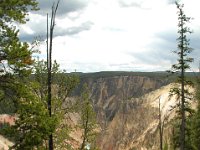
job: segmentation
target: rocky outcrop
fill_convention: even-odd
[[[12,116],[7,114],[0,114],[0,126],[6,123],[10,125],[14,125],[16,120],[16,116]]]
[[[3,150],[9,150],[9,146],[10,147],[14,144],[11,142],[7,139],[0,135],[0,149]]]
[[[7,114],[1,114],[0,117],[0,128],[2,128],[5,123],[10,125],[14,125],[16,120],[16,116],[12,116]],[[7,150],[13,145],[13,143],[1,135],[0,136],[0,149]]]
[[[150,142],[147,139],[151,138],[157,130],[158,124],[158,106],[153,105],[153,101],[161,95],[162,95],[159,90],[161,88],[169,83],[169,81],[162,78],[157,77],[139,76],[130,75],[126,76],[113,76],[109,77],[89,78],[85,78],[81,80],[81,85],[86,82],[91,92],[91,100],[93,104],[95,110],[97,114],[97,119],[100,124],[101,128],[101,133],[98,138],[97,142],[100,148],[104,150],[116,150],[120,149],[122,150],[135,148],[138,149],[145,148],[145,144],[148,147],[151,147],[152,150],[152,145],[155,145],[154,140]],[[169,90],[163,90],[167,93],[168,94]],[[158,92],[155,93],[156,89]],[[142,144],[144,147],[141,147]]]
[[[132,75],[128,76],[118,76],[108,77],[92,78],[88,77],[83,80],[81,80],[81,86],[83,83],[87,83],[91,93],[91,99],[99,120],[101,123],[104,122],[110,122],[114,118],[116,114],[122,106],[123,103],[124,111],[126,111],[130,107],[135,107],[129,104],[125,105],[126,101],[134,97],[135,98],[140,97],[145,94],[157,89],[167,84],[169,80],[164,80],[157,78],[152,78],[144,76],[137,76]]]
[[[143,150],[155,150],[159,149],[159,141],[158,130],[159,120],[158,115],[159,99],[160,99],[162,114],[162,119],[166,117],[173,118],[174,114],[173,111],[170,111],[171,107],[175,105],[176,101],[175,97],[171,97],[169,100],[169,91],[172,86],[171,84],[148,93],[140,97],[136,98],[132,98],[126,103],[129,103],[129,108],[124,112],[122,108],[118,111],[112,121],[110,122],[105,130],[102,130],[101,134],[98,139],[98,143],[101,149],[108,150]],[[170,142],[167,139],[170,133],[168,131],[165,135],[165,142]]]
[[[180,86],[177,84],[168,84],[145,94],[141,96],[128,99],[124,100],[122,104],[118,109],[112,120],[108,122],[106,127],[102,129],[102,133],[101,131],[97,142],[101,150],[158,150],[160,142],[159,139],[159,104],[160,102],[161,115],[161,119],[164,124],[163,143],[167,145],[169,149],[173,149],[173,145],[171,140],[172,132],[172,127],[170,121],[174,118],[176,109],[172,109],[178,102],[176,96],[169,96],[169,92],[171,88]],[[194,101],[191,107],[195,108],[196,106]],[[192,88],[189,88],[190,92],[194,92]]]

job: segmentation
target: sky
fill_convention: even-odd
[[[61,0],[58,9],[56,20],[56,25],[54,30],[53,47],[53,58],[60,64],[61,68],[66,70],[68,72],[87,72],[110,71],[162,71],[169,70],[172,64],[176,63],[177,57],[173,52],[173,51],[177,50],[177,22],[178,24],[176,6],[173,0]],[[39,39],[43,40],[38,48],[41,52],[39,56],[42,59],[46,59],[46,46],[45,42],[46,38],[46,14],[51,12],[52,5],[57,0],[38,0],[40,10],[35,12],[30,12],[28,17],[29,21],[23,25],[19,25],[21,40],[29,42]],[[190,40],[190,46],[194,49],[190,56],[194,58],[194,60],[189,71],[197,71],[199,66],[200,54],[200,14],[199,12],[200,0],[178,0],[182,3],[184,3],[184,10],[186,15],[193,18],[188,25],[192,30],[192,34],[187,36]]]

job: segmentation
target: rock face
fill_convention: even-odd
[[[3,150],[9,150],[9,147],[13,145],[13,143],[8,140],[7,139],[0,135],[0,149]]]
[[[153,144],[145,140],[146,135],[153,136],[153,134],[149,134],[149,132],[155,133],[153,131],[157,130],[158,122],[158,117],[157,113],[159,108],[151,105],[152,100],[153,99],[149,100],[150,97],[143,98],[145,94],[150,94],[154,91],[169,83],[167,80],[153,77],[128,75],[129,76],[114,76],[110,77],[88,78],[84,78],[84,80],[81,80],[81,85],[85,82],[88,86],[91,92],[91,100],[93,104],[95,110],[97,114],[97,119],[100,124],[102,131],[98,138],[97,143],[101,149],[106,150],[116,150],[120,149],[122,150],[135,148],[137,149],[141,149],[140,145],[144,145],[145,141],[147,144],[145,145]],[[160,95],[158,93],[156,96]]]
[[[103,118],[108,121],[111,121],[123,103],[124,103],[131,98],[135,97],[139,97],[143,95],[161,87],[169,83],[165,80],[164,80],[142,76],[113,76],[115,77],[98,78],[96,79],[92,78],[88,78],[81,82],[86,82],[91,92],[91,97],[93,104],[94,108],[98,115],[98,118]],[[128,105],[125,107],[129,107]]]
[[[169,98],[169,90],[174,85],[170,84],[150,92],[140,97],[136,98],[131,98],[127,103],[128,106],[125,112],[122,108],[117,112],[112,121],[109,122],[106,128],[102,130],[101,134],[98,139],[98,143],[101,149],[108,150],[159,150],[159,135],[158,133],[159,119],[158,115],[159,111],[158,106],[159,108],[159,98],[160,100],[161,108],[162,120],[168,118],[165,123],[167,123],[174,116],[174,112],[170,111],[171,107],[175,105],[177,99],[174,97]],[[169,136],[171,131],[167,129],[169,127],[166,127],[163,138],[170,148],[170,143]]]
[[[14,125],[15,124],[16,116],[12,116],[7,114],[1,114],[0,117],[0,127],[1,129],[4,123],[8,123],[10,125]],[[1,135],[0,136],[0,149],[6,150],[10,149],[8,148],[13,145],[13,143]]]

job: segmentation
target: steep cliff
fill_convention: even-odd
[[[124,111],[127,111],[128,107],[132,107],[128,104],[125,103],[130,99],[134,97],[135,98],[143,96],[145,94],[160,88],[161,87],[169,83],[169,80],[165,78],[156,77],[156,73],[154,77],[142,76],[131,74],[133,75],[126,75],[103,77],[94,78],[89,76],[81,79],[81,83],[79,88],[79,92],[81,88],[80,88],[83,83],[87,83],[88,86],[90,90],[91,95],[91,99],[99,120],[102,124],[102,122],[107,122],[112,121],[112,120],[117,112],[121,109],[123,103]]]
[[[165,123],[169,122],[170,119],[174,117],[174,112],[170,111],[171,107],[175,105],[176,101],[175,97],[169,98],[169,90],[174,85],[170,84],[150,92],[140,97],[136,98],[132,98],[125,104],[129,106],[125,111],[121,107],[113,119],[104,130],[102,130],[101,134],[98,139],[98,143],[100,147],[100,149],[109,150],[148,150],[146,149],[153,150],[159,150],[159,136],[158,132],[159,120],[158,113],[159,115],[159,98],[160,100],[161,106],[162,120],[168,118]],[[170,142],[169,137],[171,131],[167,125],[164,134],[164,142],[170,146]]]
[[[157,98],[163,94],[160,93],[164,92],[167,95],[169,91],[169,87],[162,87],[169,83],[168,79],[156,75],[152,76],[138,75],[130,74],[132,75],[125,75],[97,77],[83,77],[80,84],[87,83],[89,88],[91,92],[91,100],[93,104],[95,110],[97,114],[97,119],[100,124],[101,128],[101,133],[97,139],[97,143],[101,149],[106,150],[130,149],[134,148],[138,149],[150,147],[154,146],[157,141],[152,140],[148,141],[147,139],[151,139],[151,136],[154,136],[158,126],[158,105],[153,104]],[[165,95],[163,102],[167,99]],[[165,90],[159,90],[163,88]],[[157,91],[155,95],[156,89]]]

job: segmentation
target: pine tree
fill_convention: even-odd
[[[73,105],[70,101],[66,101],[67,98],[72,91],[77,85],[79,83],[79,79],[78,76],[65,73],[65,71],[60,70],[59,64],[55,61],[52,65],[52,113],[52,117],[55,117],[58,121],[55,129],[52,133],[54,134],[54,139],[53,137],[54,143],[54,148],[60,149],[65,148],[67,146],[65,142],[63,142],[69,138],[69,132],[71,131],[71,127],[65,121],[65,115],[75,110],[72,109]],[[47,83],[44,81],[47,81],[47,76],[48,72],[46,66],[47,62],[42,60],[41,61],[37,60],[34,66],[35,70],[35,73],[33,77],[34,88],[33,90],[37,95],[37,96],[43,104],[46,109],[48,108],[47,106],[47,102],[48,88]]]
[[[177,111],[178,115],[181,120],[180,124],[178,122],[178,125],[180,125],[180,131],[178,146],[180,147],[180,150],[182,150],[186,149],[186,128],[187,130],[186,123],[186,112],[191,112],[189,100],[191,100],[191,94],[186,87],[192,85],[191,81],[187,80],[185,74],[186,70],[191,68],[190,67],[189,63],[193,61],[193,59],[187,56],[190,52],[191,54],[192,48],[189,47],[189,41],[187,37],[188,33],[190,34],[191,32],[190,28],[186,27],[187,23],[192,19],[190,17],[186,17],[186,16],[183,10],[184,5],[176,2],[176,4],[178,11],[178,31],[179,37],[177,38],[178,44],[178,50],[174,52],[178,55],[178,63],[173,65],[172,67],[173,71],[178,72],[179,74],[178,78],[178,82],[180,85],[180,89],[179,87],[175,87],[171,89],[170,93],[173,95],[174,94],[176,95],[179,101],[177,105],[179,110]]]
[[[48,111],[40,100],[32,91],[32,90],[31,86],[26,84],[25,86],[21,84],[20,84],[16,87],[19,89],[17,97],[19,97],[18,101],[18,105],[16,113],[17,118],[14,126],[9,126],[2,131],[3,135],[4,134],[14,142],[14,146],[11,147],[11,149],[20,150],[25,149],[30,150],[36,148],[41,149],[45,148],[44,145],[44,141],[48,139],[49,134],[53,132],[54,131],[58,121],[56,117],[50,117],[48,113]]]
[[[10,0],[1,0],[0,5],[0,104],[6,104],[7,109],[2,110],[2,113],[7,113],[12,112],[13,114],[16,110],[16,102],[18,98],[16,96],[18,90],[16,87],[18,80],[17,76],[23,77],[29,75],[31,72],[31,65],[33,64],[32,53],[35,51],[32,51],[28,44],[24,42],[24,43],[20,41],[18,36],[19,30],[18,31],[12,22],[25,23],[27,22],[28,9],[37,10],[37,0],[28,0],[30,1],[20,0],[16,1]]]
[[[54,132],[59,120],[57,117],[50,117],[46,106],[44,101],[41,101],[41,97],[42,99],[46,99],[45,91],[40,91],[44,95],[39,98],[37,94],[34,90],[38,89],[38,85],[34,82],[30,82],[28,77],[32,71],[32,66],[34,62],[32,58],[33,51],[26,42],[21,42],[18,37],[19,32],[14,25],[12,25],[13,22],[26,23],[27,20],[28,10],[38,10],[36,0],[19,0],[15,1],[11,0],[1,0],[0,5],[0,99],[3,104],[6,104],[11,106],[11,110],[2,110],[2,112],[11,112],[17,114],[17,120],[15,125],[7,128],[3,131],[8,138],[10,136],[15,143],[13,148],[18,149],[31,149],[35,148],[40,149],[44,146],[44,142],[50,134]],[[73,88],[70,85],[69,88]],[[53,38],[53,33],[51,35]],[[65,90],[69,90],[68,88]]]
[[[0,68],[1,76],[6,74],[9,73],[22,73],[26,70],[29,65],[33,63],[33,61],[31,57],[32,52],[29,48],[28,44],[20,42],[18,35],[19,30],[16,30],[16,28],[13,24],[13,22],[26,23],[27,19],[26,18],[28,11],[29,7],[33,10],[37,10],[37,4],[36,0],[25,1],[23,0],[14,1],[10,0],[2,0],[0,4]]]
[[[89,97],[89,92],[88,88],[86,84],[84,84],[83,87],[83,91],[81,97],[80,107],[81,113],[81,121],[80,125],[83,130],[83,134],[82,136],[83,140],[81,145],[80,150],[84,150],[86,146],[88,146],[89,143],[91,147],[92,145],[94,150],[95,148],[95,143],[94,145],[96,134],[98,133],[94,130],[97,129],[96,116],[96,115],[91,104]]]

